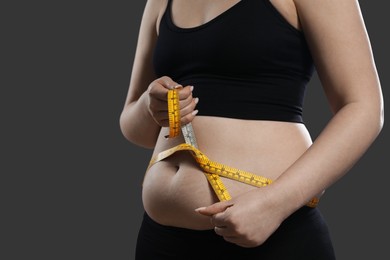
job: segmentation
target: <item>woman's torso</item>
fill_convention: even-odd
[[[311,144],[311,137],[303,124],[297,123],[232,119],[216,117],[197,116],[192,123],[200,150],[211,160],[275,180],[279,176],[304,153]],[[207,229],[212,227],[208,218],[200,215],[194,211],[198,207],[210,205],[218,201],[204,174],[199,168],[191,154],[185,150],[176,153],[170,157],[153,165],[145,175],[143,186],[143,201],[146,212],[156,221],[161,224],[196,229]],[[168,133],[167,129],[163,128],[159,136],[153,155],[184,142],[184,138],[180,136],[173,139],[164,138]],[[257,188],[252,186],[221,177],[223,182],[233,198],[244,192]]]
[[[223,26],[224,18],[239,22],[240,12],[250,9],[255,5],[263,9],[262,14],[270,19],[265,22],[275,24],[280,36],[272,36],[263,48],[272,48],[278,39],[287,41],[286,46],[299,50],[303,41],[302,36],[285,21],[280,21],[269,7],[261,6],[266,1],[242,0],[247,2],[235,6],[238,1],[215,2],[211,9],[200,6],[190,6],[190,2],[179,1],[172,8],[173,21],[188,28],[183,30],[171,23],[171,28],[166,27],[165,41],[169,43],[163,46],[158,57],[161,74],[173,72],[175,78],[182,78],[181,83],[196,83],[195,88],[201,96],[199,103],[200,107],[199,115],[192,122],[200,150],[212,160],[224,164],[275,180],[279,176],[305,152],[312,142],[309,133],[302,122],[286,122],[289,120],[270,120],[258,118],[254,111],[241,103],[247,111],[241,111],[242,119],[230,118],[219,115],[218,97],[217,93],[221,93],[221,87],[226,86],[224,94],[229,93],[228,102],[223,103],[224,109],[234,107],[240,110],[240,103],[235,104],[231,97],[238,93],[234,88],[238,85],[247,90],[246,95],[250,95],[250,88],[261,97],[267,93],[274,98],[275,103],[269,104],[268,95],[258,107],[258,111],[271,110],[270,118],[284,116],[278,112],[272,113],[273,109],[286,111],[288,117],[298,118],[294,114],[301,105],[304,86],[310,75],[310,57],[301,58],[300,53],[306,53],[305,46],[290,57],[300,59],[297,63],[286,62],[286,55],[280,56],[276,50],[269,52],[263,49],[256,49],[264,54],[269,53],[273,56],[264,60],[259,55],[253,62],[257,67],[246,67],[241,74],[251,71],[255,72],[246,85],[239,81],[228,87],[230,75],[235,80],[241,75],[233,75],[235,71],[234,66],[226,66],[225,70],[219,71],[219,65],[208,67],[201,64],[203,58],[196,62],[197,66],[183,71],[182,63],[191,63],[195,57],[188,56],[188,62],[185,57],[187,49],[172,48],[173,41],[166,34],[183,41],[188,40],[188,44],[199,48],[200,53],[207,51],[208,46],[201,43],[208,40],[204,39],[195,46],[191,44],[191,39],[199,39],[198,35],[206,35],[208,30],[217,30],[215,26]],[[194,229],[208,229],[212,228],[209,218],[200,215],[194,211],[198,207],[210,205],[218,201],[204,174],[197,165],[189,152],[183,150],[153,165],[146,173],[143,185],[143,201],[146,212],[156,221],[161,224]],[[153,155],[184,142],[183,136],[167,140],[168,128],[162,128]],[[227,179],[221,178],[233,198],[244,192],[258,188]],[[263,33],[270,34],[270,27],[262,24],[260,29]],[[171,62],[173,57],[183,57],[176,66]],[[213,107],[201,106],[202,102],[215,102]],[[291,104],[291,96],[286,91],[296,94],[295,103]],[[217,19],[212,19],[227,9],[231,10]],[[237,51],[237,59],[245,66],[246,61],[241,59]],[[191,9],[198,11],[189,16],[186,12]],[[263,22],[258,18],[254,12],[253,17],[254,21]],[[264,87],[265,92],[259,92],[256,86]],[[209,110],[210,114],[202,113],[201,108]],[[214,93],[210,96],[207,89],[214,89]],[[286,95],[283,97],[274,95],[282,92]],[[234,31],[243,36],[239,28]],[[253,94],[251,104],[257,100]],[[250,97],[243,96],[239,99],[245,100]],[[195,38],[186,38],[193,33]],[[267,117],[263,111],[260,117]],[[177,51],[183,51],[183,55],[179,55]],[[279,71],[280,66],[289,66],[288,69],[282,67]],[[245,27],[251,26],[249,20]],[[278,71],[283,75],[275,76]],[[196,14],[207,14],[202,17]],[[230,37],[226,33],[222,37]],[[248,57],[253,54],[247,52]],[[186,23],[185,17],[189,17]]]

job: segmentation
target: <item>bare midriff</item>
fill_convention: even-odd
[[[307,149],[313,142],[304,124],[287,122],[232,119],[228,118],[203,116],[196,116],[192,123],[200,150],[211,160],[275,180],[287,170]],[[142,196],[144,207],[149,216],[157,222],[164,225],[200,230],[213,228],[209,218],[201,215],[195,211],[196,208],[210,205],[219,201],[201,169],[188,151],[180,151],[167,158],[152,165],[145,174]],[[165,150],[185,142],[182,136],[166,139],[169,132],[169,128],[162,128],[153,153],[155,155]],[[221,177],[232,198],[248,191],[259,188],[233,180]]]

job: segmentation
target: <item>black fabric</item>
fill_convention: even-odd
[[[198,231],[175,227],[171,227],[158,224],[145,213],[143,221],[139,232],[136,250],[136,260],[177,260],[222,259],[227,260],[231,259],[244,260],[254,259],[269,260],[334,260],[335,256],[328,229],[319,210],[315,208],[303,207],[286,219],[279,228],[263,245],[253,248],[244,248],[225,241],[222,237],[217,235],[213,230]]]
[[[170,76],[181,85],[194,85],[194,96],[201,98],[197,106],[199,111],[198,115],[204,115],[259,120],[271,120],[297,122],[303,123],[303,104],[306,85],[312,76],[314,69],[312,58],[303,34],[288,23],[268,0],[242,0],[226,11],[212,20],[200,26],[191,28],[180,28],[173,23],[171,15],[172,0],[168,0],[168,5],[160,23],[159,34],[154,54],[154,67],[157,76]]]

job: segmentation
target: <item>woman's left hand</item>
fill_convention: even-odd
[[[227,241],[243,247],[255,247],[264,243],[280,225],[285,217],[279,206],[276,205],[267,199],[266,192],[262,192],[260,188],[252,191],[248,192],[228,201],[218,202],[209,206],[196,209],[197,212],[210,218],[211,223],[215,226],[215,232]]]

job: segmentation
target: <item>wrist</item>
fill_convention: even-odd
[[[142,113],[143,118],[145,118],[149,121],[153,123],[157,126],[161,127],[161,126],[158,121],[154,118],[153,114],[150,108],[150,103],[149,96],[147,92],[145,92],[141,95],[140,100],[142,102],[141,107]]]
[[[286,186],[282,183],[276,181],[267,187],[268,191],[269,200],[273,205],[275,207],[279,210],[281,215],[284,219],[300,208],[306,204],[306,202],[301,193],[298,189],[294,189],[290,186]]]

